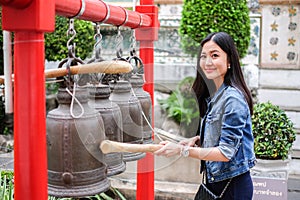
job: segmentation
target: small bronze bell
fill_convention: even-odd
[[[100,143],[105,139],[104,127],[102,119],[98,111],[91,108],[88,104],[88,93],[87,89],[81,88],[76,88],[75,98],[69,94],[75,91],[69,91],[65,88],[60,88],[57,95],[59,106],[55,109],[50,111],[47,116],[47,141],[48,163],[48,190],[50,195],[58,197],[79,197],[98,194],[109,189],[110,184],[107,178],[107,167],[104,162],[104,157],[99,148]],[[73,101],[74,99],[79,102]]]
[[[110,96],[110,100],[115,103],[120,107],[122,115],[123,131],[123,142],[126,143],[143,144],[143,138],[142,115],[140,110],[141,108],[139,101],[136,97],[132,95],[131,90],[131,86],[129,82],[124,80],[120,80],[115,82],[110,82],[110,84],[113,84],[113,91]],[[124,153],[123,158],[125,162],[138,160],[144,157],[146,153]]]
[[[134,94],[138,99],[140,103],[141,107],[141,109],[139,110],[143,111],[143,133],[144,143],[153,143],[152,136],[152,130],[150,126],[152,121],[152,101],[149,93],[143,90],[144,81],[143,78],[142,74],[138,75],[132,75],[129,80],[132,86]]]
[[[98,84],[100,85],[90,86],[89,88],[90,98],[89,105],[93,108],[97,110],[101,114],[104,124],[105,132],[107,139],[112,141],[123,142],[122,123],[122,116],[121,111],[118,105],[110,100],[109,98],[111,91],[108,85]],[[123,153],[110,153],[104,155],[104,160],[108,167],[107,177],[108,176],[119,174],[125,171],[126,166],[123,160]]]

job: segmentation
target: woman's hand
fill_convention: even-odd
[[[156,155],[161,156],[172,157],[170,156],[180,155],[180,153],[183,147],[183,145],[178,144],[171,142],[167,141],[163,141],[158,144],[164,145],[163,147],[153,153]]]
[[[200,136],[197,136],[190,138],[179,142],[179,144],[186,146],[188,146],[192,147],[196,146],[200,140]]]

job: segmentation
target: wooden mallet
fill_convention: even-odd
[[[101,150],[104,154],[116,152],[129,152],[133,153],[138,152],[154,152],[162,147],[163,147],[163,145],[155,144],[141,144],[125,143],[107,140],[103,140],[100,145],[100,148]]]
[[[113,61],[104,61],[86,64],[73,66],[70,67],[70,73],[71,75],[78,74],[99,73],[115,74],[122,73],[126,73],[131,72],[133,68],[132,68],[131,64],[125,61],[115,60]],[[65,68],[59,68],[55,69],[50,69],[45,71],[45,78],[54,78],[64,76],[68,74],[69,73],[67,69]],[[4,76],[0,76],[0,84],[4,84]],[[13,79],[14,75],[12,75]]]

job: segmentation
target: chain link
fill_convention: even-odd
[[[116,50],[117,58],[121,58],[122,56],[123,50],[122,52],[123,46],[123,37],[120,30],[120,27],[118,27],[117,30],[117,34],[115,39],[116,45]]]
[[[75,43],[73,41],[76,35],[76,32],[74,28],[74,20],[72,17],[69,21],[69,28],[67,32],[67,36],[71,36],[67,42],[67,44],[68,54],[70,58],[74,58],[75,56]]]
[[[101,58],[102,44],[102,35],[100,31],[100,23],[97,23],[96,26],[96,34],[94,36],[95,42],[96,40],[94,47],[95,53],[95,57],[96,59],[100,59]]]

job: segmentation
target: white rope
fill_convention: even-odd
[[[144,113],[142,108],[140,108],[141,112],[143,117],[147,123],[147,124],[151,129],[154,133],[154,135],[161,141],[165,141],[156,133],[158,132],[154,129],[149,121],[146,116],[145,113]],[[138,100],[138,98],[135,93],[133,88],[131,88],[131,89],[133,96],[137,98]],[[142,106],[140,105],[139,105],[140,107]]]
[[[63,79],[57,80],[53,80],[55,79],[51,80],[47,80],[44,82],[49,84],[63,82],[64,80]]]
[[[84,109],[82,105],[79,101],[75,96],[76,86],[75,82],[73,88],[73,95],[67,87],[66,90],[72,97],[72,99],[70,107],[70,113],[73,118],[80,118],[82,117],[84,113]],[[75,100],[81,109],[81,113],[80,114],[76,116],[73,112],[74,100]]]

